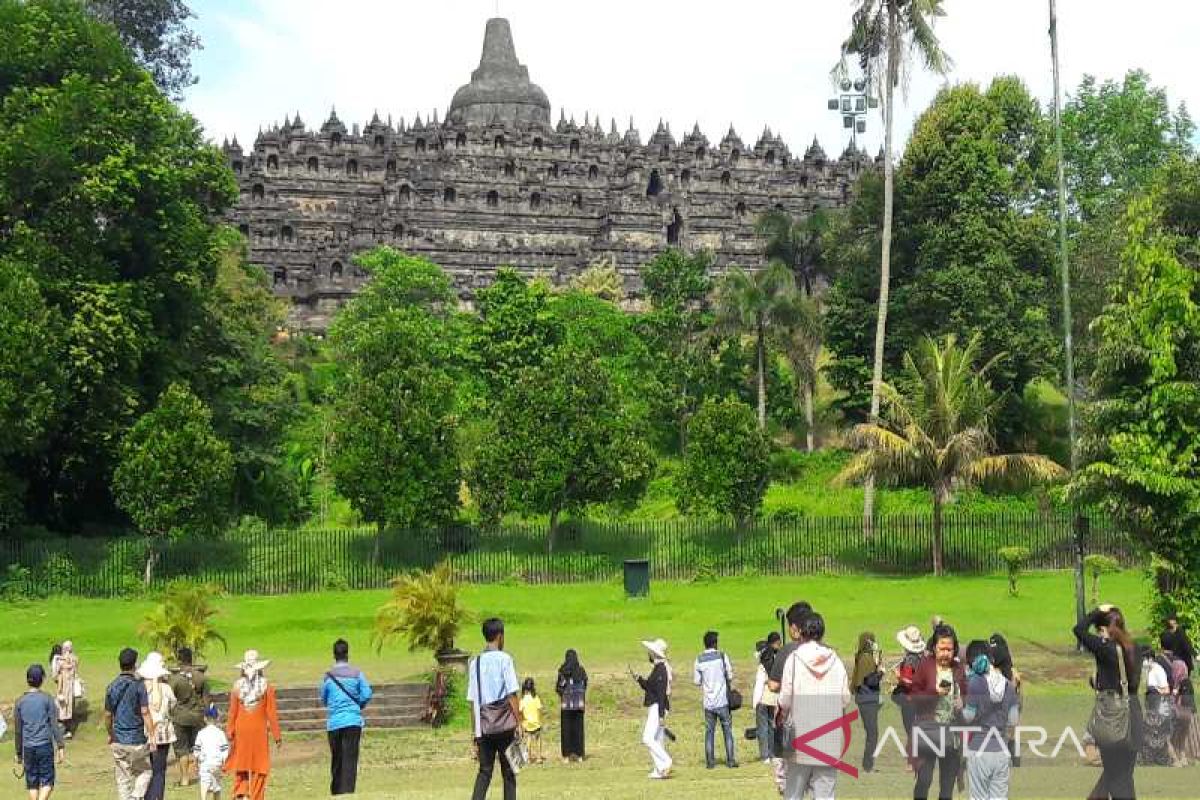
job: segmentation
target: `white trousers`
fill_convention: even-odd
[[[972,752],[968,751],[966,760],[970,786],[969,791],[972,800],[1007,800],[1009,793],[1011,761],[1008,751],[994,751]]]
[[[665,738],[663,725],[658,705],[654,704],[647,709],[647,716],[642,736],[642,742],[649,750],[655,770],[660,774],[664,773],[671,768],[673,761],[666,749],[664,743]]]
[[[785,800],[803,800],[807,790],[815,800],[834,800],[837,773],[834,767],[815,765],[798,764],[788,760],[786,764],[785,784],[783,793]]]

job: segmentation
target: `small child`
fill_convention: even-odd
[[[542,748],[542,717],[543,703],[537,695],[533,678],[526,678],[523,683],[522,694],[519,705],[523,729],[529,738],[530,763],[541,763],[545,761]]]
[[[216,704],[210,704],[205,710],[205,726],[197,736],[193,752],[198,764],[200,795],[201,800],[219,800],[221,796],[221,774],[229,752],[229,743],[225,733],[218,724],[219,714]]]

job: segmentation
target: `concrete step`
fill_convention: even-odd
[[[364,711],[364,718],[369,728],[385,728],[418,727],[427,724],[421,720],[428,708],[427,702],[429,687],[424,684],[386,684],[373,688],[373,699]],[[319,687],[276,688],[280,725],[286,732],[317,732],[326,730],[326,709],[320,704]],[[213,694],[213,701],[225,712],[228,707],[228,693]]]

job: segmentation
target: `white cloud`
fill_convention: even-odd
[[[766,124],[781,133],[794,151],[802,151],[816,134],[829,153],[840,152],[846,141],[838,115],[826,109],[830,71],[847,28],[851,5],[848,0],[749,0],[734,4],[712,0],[609,0],[598,4],[541,0],[506,0],[499,11],[511,20],[518,55],[555,106],[577,116],[599,113],[606,127],[614,116],[622,132],[632,115],[645,140],[663,117],[678,138],[697,121],[711,140],[719,140],[732,122],[743,139],[752,143]],[[495,12],[494,0],[444,0],[440,3],[369,0],[247,0],[234,12],[195,2],[207,45],[195,63],[202,82],[189,93],[186,104],[214,138],[235,134],[248,146],[258,128],[299,110],[310,127],[325,120],[333,103],[345,123],[364,122],[374,113],[427,117],[435,107],[443,118],[451,97],[478,63],[485,20]],[[1166,86],[1174,104],[1185,99],[1193,110],[1200,106],[1200,86],[1195,79],[1194,35],[1200,30],[1200,3],[1146,0],[1134,7],[1117,0],[1059,0],[1064,90],[1074,87],[1085,72],[1116,79],[1135,66],[1148,70],[1156,84]],[[955,64],[950,80],[985,82],[996,74],[1017,73],[1044,102],[1051,94],[1047,0],[947,0],[948,15],[936,28]],[[903,141],[915,115],[929,103],[942,81],[918,73],[899,117],[898,141]],[[865,142],[872,151],[880,145],[879,120],[873,117]]]

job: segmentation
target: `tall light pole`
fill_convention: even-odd
[[[1057,27],[1056,0],[1049,0],[1051,54],[1053,68],[1054,100],[1053,100],[1058,192],[1058,241],[1062,295],[1066,389],[1068,409],[1068,426],[1071,474],[1075,474],[1078,468],[1076,391],[1073,352],[1073,330],[1067,240],[1067,208],[1061,116],[1061,98]],[[1085,614],[1084,559],[1086,519],[1082,514],[1074,513],[1072,521],[1074,536],[1075,564],[1075,594],[1077,621],[1082,620]]]
[[[861,79],[852,82],[844,78],[840,83],[840,96],[828,100],[827,108],[842,115],[844,129],[850,129],[852,135],[851,144],[857,148],[857,135],[865,132],[868,109],[877,109],[880,101],[866,92],[866,82]]]

